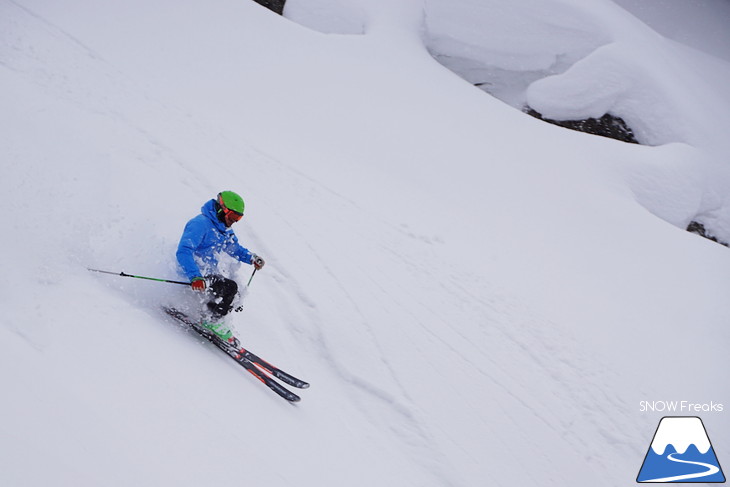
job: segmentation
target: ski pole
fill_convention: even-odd
[[[249,287],[254,275],[255,275],[257,269],[254,269],[251,276],[250,277],[246,287],[248,288]],[[243,307],[241,304],[234,309],[235,312],[239,312],[243,311]],[[240,290],[238,293],[239,297],[241,296]]]
[[[249,287],[254,276],[257,270],[255,267],[250,278],[247,284],[247,287]]]
[[[91,268],[87,268],[89,271],[102,273],[120,276],[124,277],[128,277],[149,280],[168,283],[186,285],[188,286],[192,284],[188,282],[179,281],[164,279],[149,277],[127,274],[123,272],[123,271],[119,273],[110,271],[100,270]]]

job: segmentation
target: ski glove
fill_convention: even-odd
[[[206,283],[203,277],[194,277],[191,283],[191,288],[195,291],[204,291],[206,287]]]
[[[254,266],[256,270],[260,270],[265,264],[265,263],[264,259],[255,254],[252,254],[252,258],[251,262]]]

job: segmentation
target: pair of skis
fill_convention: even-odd
[[[173,308],[163,307],[164,311],[169,315],[195,331],[224,352],[260,381],[281,397],[290,402],[298,402],[302,398],[273,379],[278,379],[291,386],[302,389],[308,388],[309,384],[272,365],[251,352],[240,346],[238,339],[234,338],[232,342],[224,341],[179,310]]]

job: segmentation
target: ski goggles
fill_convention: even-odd
[[[244,214],[235,211],[224,208],[223,210],[224,212],[224,216],[228,219],[234,222],[237,222],[242,219],[243,215]]]
[[[223,213],[224,217],[233,222],[238,222],[243,217],[243,213],[238,212],[230,209],[226,207],[221,197],[219,195],[218,200],[218,204]]]

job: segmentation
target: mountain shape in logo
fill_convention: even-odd
[[[669,483],[673,482],[694,483],[724,483],[726,480],[706,431],[704,425],[699,417],[664,417],[660,421],[637,478],[637,483]]]

